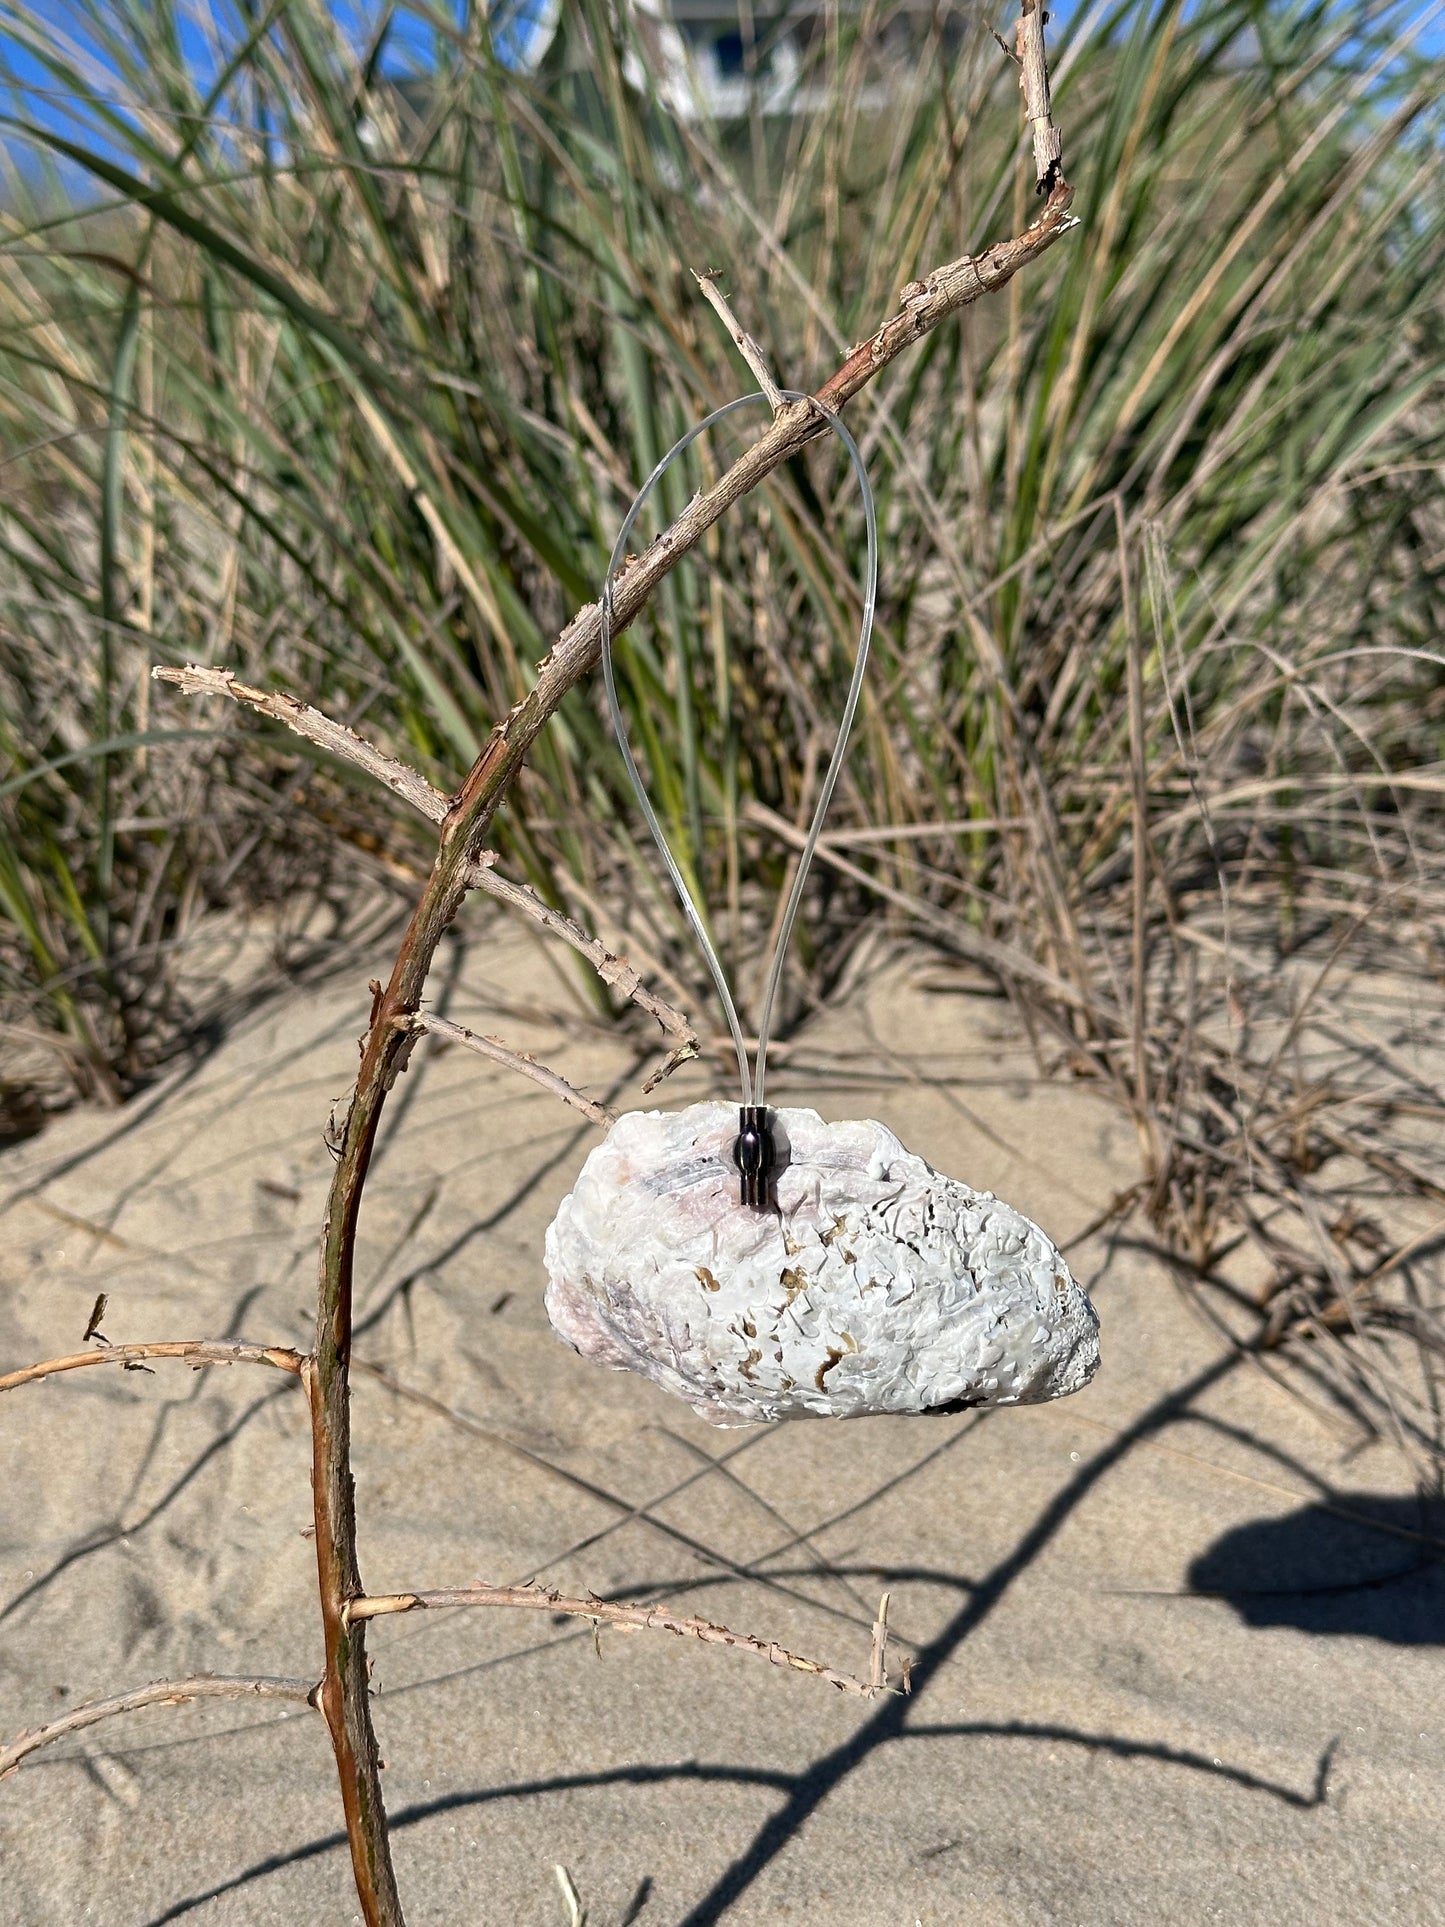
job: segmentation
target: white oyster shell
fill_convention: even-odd
[[[1054,1245],[1035,1225],[1001,1201],[935,1172],[874,1120],[826,1123],[811,1109],[773,1112],[786,1165],[776,1175],[777,1212],[742,1208],[732,1150],[739,1123],[735,1106],[707,1102],[681,1112],[626,1113],[590,1155],[546,1235],[547,1311],[557,1333],[584,1356],[616,1369],[639,1370],[719,1426],[813,1415],[844,1417],[1045,1401],[1086,1385],[1098,1363],[1097,1316]]]

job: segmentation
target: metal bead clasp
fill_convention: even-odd
[[[740,1173],[740,1204],[760,1211],[769,1207],[769,1180],[776,1166],[776,1149],[772,1132],[771,1112],[767,1106],[748,1105],[739,1107],[740,1130],[734,1148],[734,1161]]]

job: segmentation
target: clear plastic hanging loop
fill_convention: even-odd
[[[877,596],[878,558],[876,504],[864,460],[853,436],[837,415],[815,399],[793,391],[782,391],[788,401],[809,401],[843,443],[859,484],[865,519],[866,555],[858,649],[837,739],[779,924],[759,1016],[756,1079],[752,1075],[740,1020],[725,974],[702,917],[647,793],[628,742],[617,691],[612,650],[614,581],[631,532],[656,483],[676,459],[712,425],[741,409],[770,400],[762,392],[742,396],[720,407],[689,429],[659,461],[630,506],[612,549],[602,590],[600,646],[608,706],[619,747],[641,810],[707,964],[725,1012],[738,1059],[743,1107],[763,1107],[765,1100],[767,1050],[785,955],[826,814],[838,781],[861,694],[871,640]],[[744,1200],[761,1203],[760,1194]]]

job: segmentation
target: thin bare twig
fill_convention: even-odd
[[[493,869],[494,853],[486,851],[469,878],[474,886],[516,910],[570,946],[590,963],[600,980],[652,1016],[674,1044],[666,1060],[643,1085],[644,1094],[649,1093],[680,1064],[698,1055],[698,1037],[688,1018],[650,990],[627,959],[608,950],[605,945],[564,914],[544,902],[530,887],[512,882]]]
[[[298,1679],[201,1675],[179,1680],[153,1682],[148,1686],[77,1707],[55,1721],[20,1734],[0,1751],[0,1780],[16,1772],[23,1761],[38,1750],[103,1720],[156,1704],[175,1705],[203,1698],[265,1698],[313,1705],[317,1682]]]
[[[693,1482],[686,1480],[638,1505],[525,1445],[522,1441],[482,1425],[464,1411],[450,1405],[367,1360],[355,1356],[353,1367],[401,1398],[430,1411],[459,1430],[507,1452],[609,1508],[616,1515],[611,1526],[597,1529],[597,1539],[636,1521],[719,1570],[739,1579],[759,1584],[787,1599],[855,1625],[860,1623],[855,1613],[786,1584],[783,1580],[726,1556],[720,1550],[667,1520],[657,1509]],[[810,1541],[807,1533],[793,1536],[773,1553]],[[708,1460],[702,1475],[717,1468],[719,1461]],[[596,1540],[588,1540],[570,1550],[579,1551]]]
[[[576,1617],[628,1630],[656,1630],[754,1654],[779,1667],[809,1674],[851,1695],[869,1698],[886,1689],[795,1654],[775,1642],[740,1633],[698,1617],[676,1615],[656,1606],[570,1597],[536,1585],[496,1586],[480,1583],[464,1588],[431,1590],[353,1599],[345,1610],[346,1623],[418,1610],[479,1606],[523,1608]]]
[[[242,683],[231,670],[191,665],[182,666],[156,665],[151,672],[152,678],[175,686],[184,694],[219,694],[282,724],[309,742],[343,760],[354,764],[390,789],[435,825],[443,822],[450,802],[416,771],[310,705],[285,692],[261,690]]]
[[[132,1370],[150,1358],[189,1359],[195,1368],[213,1364],[251,1363],[264,1365],[300,1375],[305,1361],[300,1353],[288,1347],[268,1346],[237,1340],[170,1341],[106,1346],[102,1349],[58,1357],[0,1376],[0,1392],[61,1373],[103,1365],[116,1365]]]
[[[786,405],[785,397],[774,380],[760,346],[740,325],[718,284],[720,271],[714,270],[704,274],[693,273],[701,291],[722,321],[731,339],[757,380],[776,418]]]
[[[529,1079],[565,1103],[583,1113],[593,1122],[605,1127],[615,1120],[615,1113],[580,1093],[558,1074],[539,1062],[529,1053],[518,1053],[492,1038],[476,1034],[466,1027],[428,1011],[422,1010],[396,1020],[417,1032],[423,1031],[460,1046]]]

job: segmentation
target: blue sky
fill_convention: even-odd
[[[75,131],[75,121],[67,110],[66,92],[25,43],[23,21],[39,33],[52,32],[81,46],[106,66],[114,68],[104,49],[103,32],[95,26],[96,11],[104,18],[104,0],[27,0],[0,0],[0,64],[7,73],[8,112],[60,131]],[[331,15],[355,46],[366,46],[373,40],[380,17],[390,13],[384,67],[396,75],[428,65],[435,38],[419,10],[335,0]],[[181,53],[195,76],[211,76],[216,70],[214,41],[201,23],[209,14],[221,42],[235,44],[246,32],[244,0],[215,0],[203,9],[195,0],[170,0]],[[456,0],[440,0],[432,11],[457,13]]]

